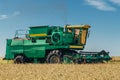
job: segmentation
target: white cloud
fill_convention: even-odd
[[[108,3],[102,0],[84,0],[88,3],[86,4],[93,6],[97,9],[105,11],[115,11],[117,9],[113,7],[108,4],[106,4]]]
[[[16,16],[20,15],[20,11],[15,11],[13,14],[13,16]]]
[[[20,11],[16,11],[14,12],[10,15],[8,15],[4,14],[0,15],[0,20],[4,20],[5,19],[11,18],[11,17],[20,15]]]
[[[120,0],[109,0],[112,2],[116,4],[120,5]]]
[[[8,18],[8,15],[0,15],[0,20],[3,20]]]

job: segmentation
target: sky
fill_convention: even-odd
[[[85,47],[84,51],[98,51],[105,50],[109,52],[111,56],[120,56],[120,36],[119,38],[120,30],[119,22],[120,24],[120,0],[0,0],[0,45],[0,56],[3,57],[5,56],[6,48],[6,39],[10,39],[14,37],[15,35],[15,31],[19,29],[28,30],[30,26],[49,25],[61,26],[65,26],[66,24],[77,25],[83,24],[87,24],[91,26],[90,31],[90,35],[88,39],[87,38],[87,43]]]

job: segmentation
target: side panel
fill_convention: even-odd
[[[23,47],[25,48],[24,53],[25,56],[29,58],[44,58],[45,56],[45,47],[40,46],[42,47],[38,46],[33,46],[31,47]]]
[[[11,43],[11,53],[15,54],[19,54],[23,53],[23,48],[24,40],[22,39],[13,39]]]
[[[30,27],[29,34],[43,34],[43,33],[47,34],[48,32],[48,28],[50,27],[46,26],[40,26],[42,27],[37,26],[39,27]]]
[[[11,52],[11,45],[12,39],[7,39],[6,42],[6,50],[5,59],[10,60],[8,59],[13,59],[14,57],[14,56]]]
[[[47,45],[45,41],[46,40],[36,40],[35,44],[34,42],[33,44],[31,40],[24,40],[24,49],[23,47],[24,51],[23,53],[26,57],[31,58],[44,58],[45,56],[45,46]]]
[[[36,40],[36,42],[34,43],[30,40],[15,40],[9,39],[11,40],[7,40],[6,53],[5,58],[8,59],[14,59],[14,56],[17,55],[24,55],[29,58],[44,58],[45,56],[45,46],[49,44],[46,44],[45,40]]]

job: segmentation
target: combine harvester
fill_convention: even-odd
[[[82,51],[84,48],[86,44],[86,40],[89,34],[88,31],[89,33],[88,29],[91,27],[88,25],[73,25],[75,26],[70,25],[66,25],[64,28],[59,26],[36,26],[30,27],[29,32],[24,34],[26,36],[23,38],[19,36],[22,35],[23,35],[23,31],[22,34],[19,34],[21,30],[17,30],[14,38],[12,39],[7,39],[6,50],[5,60],[14,60],[14,63],[101,63],[105,61],[108,61],[112,58],[109,56],[109,52],[107,52],[103,50],[100,52],[88,52]]]

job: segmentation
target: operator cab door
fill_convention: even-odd
[[[80,43],[80,44],[85,45],[86,43],[87,35],[87,31],[88,33],[87,29],[82,29],[80,33],[80,38],[79,36],[80,40],[79,39]]]
[[[87,30],[86,29],[78,28],[76,29],[74,29],[74,43],[78,45],[85,45],[87,36]]]

